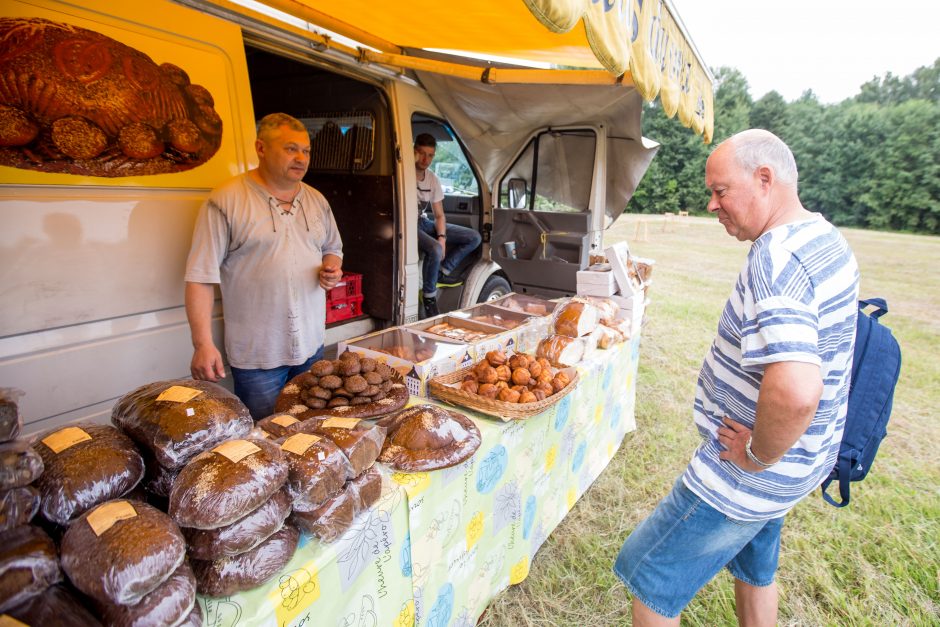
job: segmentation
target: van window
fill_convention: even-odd
[[[541,132],[533,138],[517,159],[500,184],[499,204],[500,208],[525,209],[554,212],[587,212],[589,207],[595,152],[596,139],[593,130],[577,130],[555,131]],[[513,190],[510,199],[510,186]]]
[[[374,118],[372,112],[341,112],[323,114],[313,117],[300,118],[307,128],[311,137],[311,152],[310,169],[314,171],[328,171],[332,170],[353,171],[365,170],[372,163],[374,148]]]
[[[412,120],[412,128],[414,137],[422,133],[428,133],[435,137],[436,141],[435,155],[430,168],[439,177],[445,196],[466,196],[471,197],[479,195],[479,188],[476,178],[464,153],[460,144],[449,125],[430,117],[419,114],[414,114]]]

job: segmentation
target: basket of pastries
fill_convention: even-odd
[[[523,353],[509,354],[495,350],[487,353],[484,359],[473,365],[432,379],[428,386],[434,396],[448,402],[505,420],[526,418],[542,412],[568,394],[577,384],[578,376],[575,368],[555,368],[546,359]]]

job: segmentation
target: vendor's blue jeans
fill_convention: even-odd
[[[230,367],[233,376],[234,392],[247,407],[255,421],[267,417],[273,413],[277,397],[281,390],[290,379],[309,370],[313,363],[323,358],[324,348],[322,345],[316,353],[303,363],[295,366],[283,366],[270,369],[245,369]]]
[[[431,297],[436,296],[438,275],[441,270],[448,274],[452,272],[467,255],[480,245],[482,237],[476,230],[461,226],[447,224],[446,229],[446,255],[442,259],[440,246],[436,238],[436,227],[433,220],[423,217],[419,217],[418,228],[418,240],[419,248],[424,254],[422,291],[424,296]]]

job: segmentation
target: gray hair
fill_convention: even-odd
[[[265,141],[269,140],[274,133],[282,126],[286,126],[294,131],[303,132],[309,132],[305,125],[297,119],[285,113],[272,113],[263,117],[258,124],[257,136],[260,140]]]
[[[732,145],[737,162],[744,169],[751,172],[762,166],[768,166],[772,168],[778,180],[785,185],[796,188],[798,180],[798,172],[796,162],[791,150],[783,141],[771,132],[761,129],[749,129],[736,134],[727,140]]]

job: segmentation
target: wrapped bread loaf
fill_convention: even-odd
[[[398,470],[409,472],[429,471],[455,465],[471,457],[480,445],[481,437],[479,430],[469,418],[459,412],[446,410],[433,405],[417,405],[404,410],[393,416],[380,420],[377,425],[387,427],[388,433],[379,460]]]
[[[584,342],[579,338],[562,335],[553,335],[542,340],[539,344],[536,351],[537,357],[546,359],[553,367],[566,367],[573,366],[583,359],[585,350]]]
[[[46,591],[46,589],[62,580],[54,541],[41,529],[35,526],[23,525],[0,534],[0,614]]]
[[[260,586],[284,568],[293,555],[299,539],[299,534],[296,528],[286,523],[282,528],[252,550],[233,556],[211,561],[193,560],[192,565],[197,581],[197,589],[200,594],[212,597],[227,596]]]
[[[42,496],[41,515],[49,521],[64,525],[100,503],[125,495],[140,482],[144,474],[144,461],[132,441],[113,426],[84,423],[50,431],[38,436],[32,445],[42,458],[45,468],[36,484]]]
[[[342,490],[347,479],[354,476],[352,466],[345,455],[334,442],[325,436],[305,433],[297,433],[286,439],[280,446],[289,465],[289,475],[287,486],[295,511],[310,512],[318,508],[328,499],[337,494]]]
[[[314,418],[307,421],[301,428],[302,432],[326,436],[337,445],[350,462],[353,477],[358,476],[375,462],[382,449],[386,433],[386,428],[379,426],[373,426],[360,419],[340,417],[325,417],[321,419]]]
[[[296,433],[302,422],[292,415],[285,413],[277,413],[262,419],[256,423],[256,427],[268,433],[276,439],[288,437]]]
[[[7,611],[9,615],[24,624],[37,627],[42,626],[65,625],[69,627],[100,627],[101,624],[70,591],[61,585],[55,585],[50,587],[40,595],[35,596]]]
[[[0,442],[4,442],[12,440],[18,436],[21,428],[21,422],[18,409],[18,401],[23,392],[13,388],[0,388]]]
[[[260,439],[240,439],[225,442],[191,460],[180,472],[173,485],[169,499],[169,514],[180,526],[201,529],[214,529],[232,524],[257,508],[273,496],[286,482],[288,475],[287,462],[276,443]]]
[[[358,513],[370,508],[377,502],[381,496],[382,490],[382,477],[381,473],[375,465],[367,470],[358,477],[350,482],[350,487],[355,490],[355,508]]]
[[[180,379],[152,383],[140,387],[121,398],[112,410],[112,421],[142,447],[148,449],[160,465],[168,469],[179,469],[196,455],[224,441],[245,436],[254,424],[248,410],[236,396],[217,384],[205,381]]]
[[[189,556],[193,559],[212,560],[238,555],[254,548],[266,540],[282,527],[291,510],[291,496],[282,488],[268,500],[246,516],[227,526],[209,530],[188,528],[181,529],[187,543]]]
[[[97,608],[106,625],[126,627],[158,627],[176,625],[188,617],[196,604],[196,582],[190,565],[184,561],[164,582],[134,605],[124,605],[105,603],[98,603]]]
[[[322,541],[328,543],[333,542],[350,528],[359,509],[359,493],[354,489],[349,489],[349,482],[346,487],[335,496],[329,499],[317,509],[311,512],[293,511],[290,521],[303,531],[317,537]]]
[[[0,490],[6,490],[27,485],[35,481],[42,473],[44,469],[43,461],[39,454],[31,448],[29,442],[25,440],[13,440],[15,441],[0,444]]]
[[[575,338],[589,334],[595,329],[598,323],[598,312],[594,306],[585,302],[572,300],[556,309],[553,315],[553,326],[555,334]]]
[[[41,498],[38,490],[31,486],[23,486],[0,492],[0,533],[17,526],[29,523],[39,510]]]
[[[597,310],[597,317],[599,324],[603,324],[610,325],[615,323],[620,307],[616,302],[609,298],[587,296],[584,300],[594,306]]]
[[[198,600],[194,605],[189,615],[175,627],[203,627],[203,617],[201,607]]]
[[[75,587],[96,601],[102,603],[129,605],[136,604],[168,579],[183,563],[185,556],[185,541],[179,529],[165,513],[143,502],[120,499],[106,502],[90,510],[70,525],[61,542],[61,566]]]

